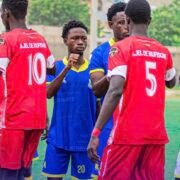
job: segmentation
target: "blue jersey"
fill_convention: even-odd
[[[110,41],[104,43],[99,46],[95,49],[94,50],[91,55],[90,62],[90,73],[102,71],[100,72],[104,72],[105,76],[107,74],[108,66],[108,58],[111,46],[115,44],[115,43],[114,39],[110,39]],[[105,128],[107,128],[112,129],[113,125],[113,121],[112,116],[108,121],[106,125],[105,124]]]
[[[66,150],[73,151],[86,151],[88,143],[90,138],[91,132],[95,123],[96,107],[96,99],[92,91],[90,78],[89,71],[89,65],[87,59],[84,64],[77,70],[74,68],[68,71],[58,91],[54,97],[54,105],[52,119],[49,131],[48,140],[52,142],[55,146]],[[46,79],[51,81],[56,78],[68,63],[67,58],[64,58],[63,61],[58,61],[55,63],[56,69],[56,74],[53,76],[48,75]]]

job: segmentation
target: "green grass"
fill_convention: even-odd
[[[166,147],[166,165],[165,176],[165,180],[172,180],[174,179],[173,174],[174,176],[174,170],[177,156],[178,152],[180,149],[180,98],[178,97],[174,97],[172,98],[168,98],[166,101],[166,114],[165,112],[166,120],[166,125],[170,141],[170,142]],[[44,141],[43,142],[41,141],[39,145],[38,152],[39,150],[39,156],[40,156],[39,160],[34,162],[33,165],[33,174],[34,180],[43,180],[47,179],[41,176],[41,172],[43,161],[46,145]],[[49,101],[49,114],[53,113],[52,112],[52,101]],[[66,180],[69,179],[71,178],[66,178]]]

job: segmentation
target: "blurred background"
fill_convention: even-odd
[[[122,1],[124,2],[128,2],[128,0],[29,0],[29,8],[27,21],[30,28],[32,28],[36,30],[43,35],[44,35],[56,59],[62,59],[66,53],[66,49],[64,45],[61,37],[62,27],[68,20],[77,19],[82,21],[88,26],[89,30],[89,40],[88,47],[86,51],[86,57],[88,58],[91,51],[99,44],[107,40],[111,37],[111,32],[107,24],[106,13],[108,8],[114,3]],[[180,11],[180,0],[149,0],[151,7],[153,11],[152,16],[152,22],[149,29],[149,36],[156,39],[168,47],[171,52],[173,56],[174,63],[177,70],[177,77],[180,73]],[[2,24],[0,21],[0,33],[4,29]]]
[[[88,45],[86,52],[86,57],[88,58],[92,50],[99,44],[108,40],[111,36],[111,32],[107,24],[106,14],[107,10],[113,3],[120,2],[120,0],[28,0],[30,5],[27,19],[28,27],[36,30],[46,38],[50,48],[56,59],[62,59],[66,54],[66,48],[63,43],[61,36],[62,30],[62,26],[68,21],[74,19],[80,20],[86,24],[89,29],[89,33],[88,38],[89,38]],[[177,80],[179,79],[180,71],[180,0],[147,0],[150,2],[152,10],[152,21],[149,30],[149,36],[156,39],[166,46],[168,47],[173,57],[174,64],[177,71]],[[170,142],[167,147],[166,168],[166,180],[173,180],[173,173],[176,161],[177,154],[180,149],[180,87],[177,82],[177,86],[172,90],[168,90],[166,93],[167,98],[166,103],[166,125],[170,139]],[[40,175],[46,143],[41,141],[39,148],[39,152],[40,158],[38,162],[34,162],[33,171],[34,180],[45,179]],[[52,115],[53,101],[49,101],[49,114]],[[4,32],[4,28],[0,20],[0,32]],[[124,0],[123,2],[129,2]],[[69,177],[65,178],[69,180]]]

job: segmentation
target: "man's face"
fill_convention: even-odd
[[[1,18],[7,32],[8,31],[10,30],[9,19],[9,14],[8,10],[3,8],[3,6],[1,6],[0,11]]]
[[[113,15],[112,21],[109,21],[109,25],[112,30],[113,30],[114,36],[116,40],[121,40],[128,36],[129,36],[129,34],[128,29],[126,16],[124,12],[118,12],[114,17]]]
[[[69,53],[74,53],[82,55],[84,52],[87,46],[87,32],[82,28],[73,28],[71,29],[70,29],[67,36],[64,40],[64,41],[68,48]]]

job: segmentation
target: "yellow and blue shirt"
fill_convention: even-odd
[[[52,119],[49,131],[48,140],[52,142],[55,146],[66,150],[73,151],[86,151],[88,143],[90,138],[91,132],[95,123],[96,107],[96,99],[93,94],[91,84],[89,72],[89,64],[86,59],[85,62],[79,69],[73,68],[69,70],[64,79],[58,91],[54,97],[54,105]],[[55,79],[68,63],[67,58],[64,58],[63,61],[57,61],[55,64],[56,68],[56,72],[54,76],[50,75],[47,76],[47,81],[51,82],[51,81]]]
[[[110,40],[102,44],[95,49],[94,50],[91,54],[90,61],[90,74],[94,73],[95,72],[103,72],[106,76],[108,69],[108,59],[111,46],[112,46],[116,43],[114,39],[112,37]],[[105,127],[106,128],[112,129],[113,125],[113,123],[112,116],[108,121]],[[104,98],[103,96],[102,100],[102,102]]]

